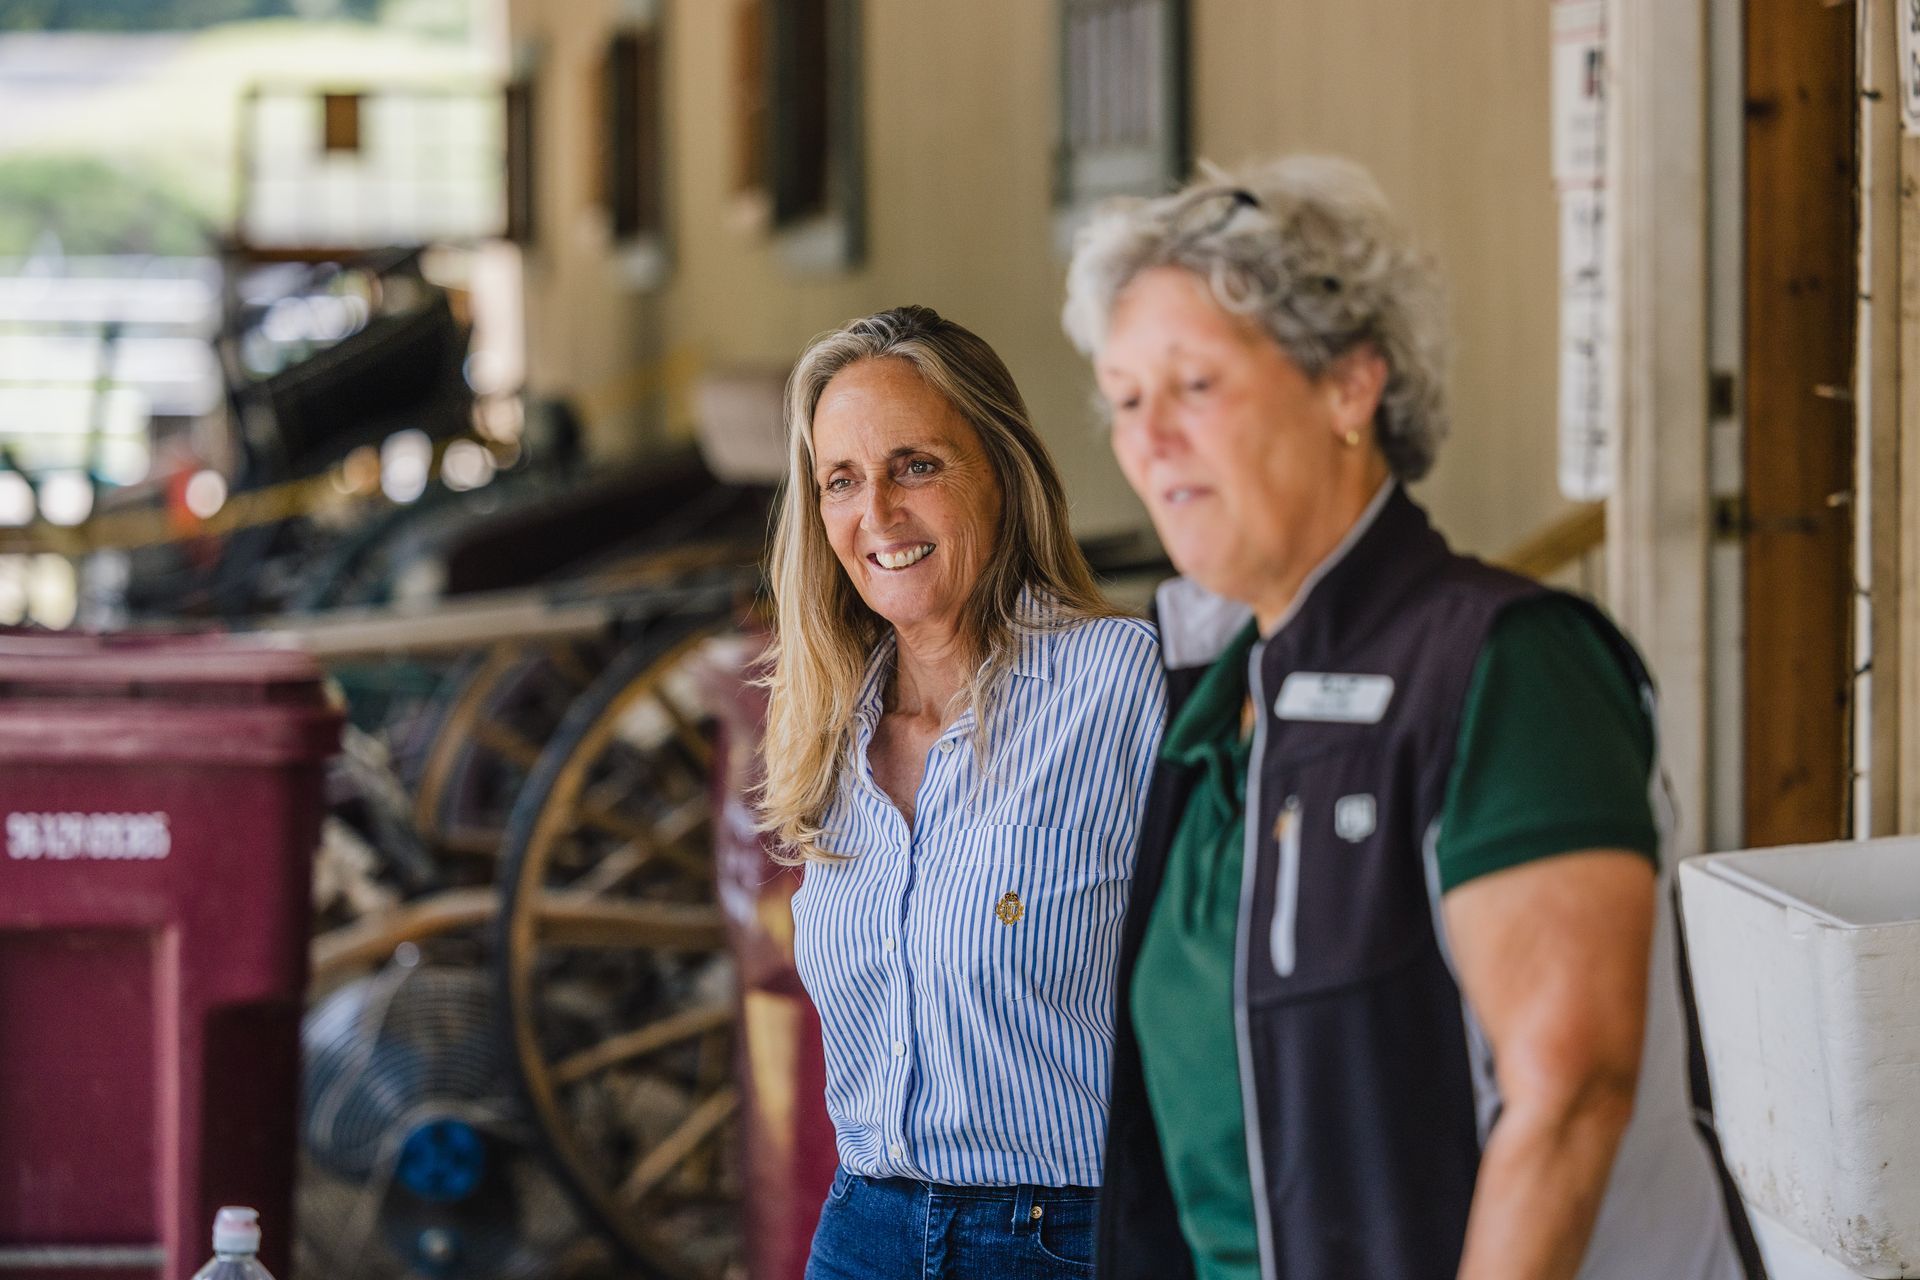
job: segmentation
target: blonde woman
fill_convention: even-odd
[[[807,1280],[936,1280],[941,1277],[1076,1277],[1092,1274],[1095,1205],[1106,1131],[1114,956],[1165,697],[1154,630],[1108,607],[1070,533],[1063,487],[1005,365],[982,339],[925,307],[904,307],[864,318],[813,342],[789,385],[790,469],[770,563],[777,614],[763,798],[764,821],[806,873],[794,901],[797,966],[823,1023],[828,1097],[841,1161],[814,1240]]]

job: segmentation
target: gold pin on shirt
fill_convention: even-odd
[[[995,915],[1002,924],[1011,926],[1022,918],[1025,908],[1016,892],[1008,891],[1002,895],[995,908]]]

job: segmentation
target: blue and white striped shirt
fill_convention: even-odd
[[[843,1166],[856,1173],[969,1185],[1095,1185],[1101,1180],[1111,1065],[1114,969],[1139,826],[1165,712],[1164,674],[1153,627],[1137,619],[1113,618],[1021,634],[1016,664],[987,714],[985,771],[977,767],[965,712],[930,750],[911,828],[874,780],[867,755],[892,667],[893,640],[876,649],[861,692],[850,769],[826,818],[822,847],[848,860],[809,863],[793,903],[798,971],[822,1018],[829,1109]]]

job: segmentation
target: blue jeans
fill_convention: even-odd
[[[812,1244],[804,1280],[1082,1280],[1093,1275],[1097,1190],[1083,1187],[953,1186],[900,1178],[870,1178],[843,1170],[837,1171]]]

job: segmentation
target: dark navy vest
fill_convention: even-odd
[[[1466,1013],[1435,926],[1428,850],[1450,779],[1468,683],[1498,615],[1513,603],[1547,594],[1548,588],[1455,553],[1397,485],[1374,519],[1259,653],[1263,747],[1250,765],[1249,798],[1258,808],[1251,892],[1243,897],[1244,1057],[1256,1086],[1242,1108],[1257,1137],[1256,1197],[1264,1192],[1275,1280],[1454,1280],[1482,1146]],[[1120,953],[1113,1086],[1101,1221],[1100,1275],[1111,1280],[1181,1280],[1192,1275],[1147,1101],[1130,1007],[1130,980],[1195,771],[1162,762],[1154,781]],[[1646,677],[1631,647],[1595,608],[1593,616],[1637,681]],[[1171,705],[1176,712],[1206,667],[1169,671]]]

